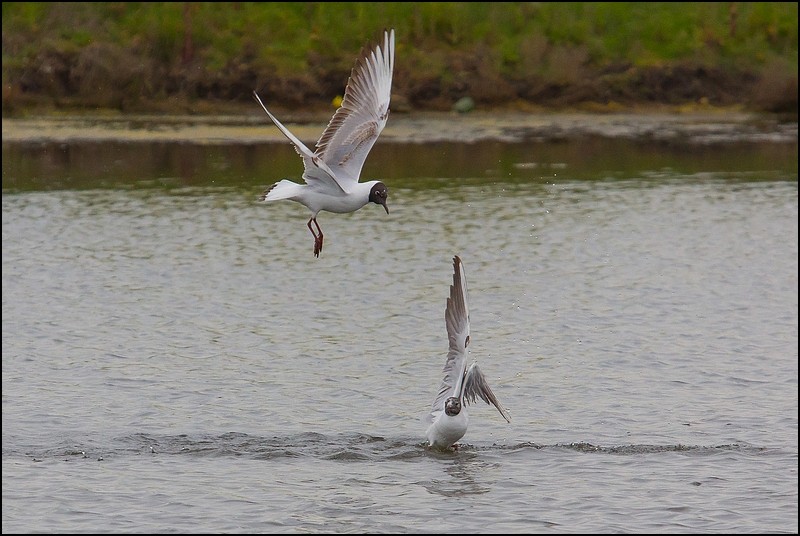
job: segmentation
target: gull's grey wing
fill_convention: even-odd
[[[478,367],[477,363],[473,363],[468,369],[465,375],[464,382],[464,398],[467,403],[474,403],[478,396],[487,403],[495,406],[508,423],[510,418],[505,409],[496,397],[489,386],[484,375]]]
[[[384,33],[383,46],[377,46],[357,61],[348,81],[342,103],[333,116],[316,145],[316,154],[333,170],[343,186],[347,187],[344,181],[358,182],[361,170],[369,152],[386,124],[388,118],[394,62],[395,36],[393,29]]]
[[[307,184],[312,185],[312,184],[323,185],[331,190],[331,195],[342,194],[346,192],[337,179],[334,173],[321,158],[310,151],[307,146],[289,131],[285,126],[281,124],[275,116],[269,112],[255,91],[254,95],[256,99],[273,122],[279,129],[292,143],[296,151],[303,159],[305,171],[304,170],[303,178]]]
[[[467,300],[467,287],[464,269],[460,258],[456,255],[453,260],[454,268],[453,283],[450,287],[450,295],[447,301],[445,313],[445,320],[449,343],[449,349],[443,370],[444,378],[440,385],[439,391],[431,407],[431,419],[443,410],[446,399],[459,393],[462,386],[468,354],[468,349],[470,333],[469,312]]]

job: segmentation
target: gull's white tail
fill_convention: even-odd
[[[260,198],[261,201],[273,201],[287,199],[291,199],[302,193],[302,186],[286,179],[284,179],[276,183],[265,192]]]

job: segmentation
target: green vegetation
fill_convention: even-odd
[[[16,113],[38,105],[156,111],[165,100],[184,103],[184,111],[202,110],[201,101],[212,111],[222,103],[250,102],[253,88],[283,106],[326,105],[343,87],[357,53],[367,41],[377,39],[384,27],[397,29],[396,91],[399,105],[423,109],[448,109],[459,97],[470,96],[480,105],[523,105],[572,106],[593,103],[597,109],[616,105],[709,103],[713,105],[743,105],[775,111],[797,111],[797,3],[715,2],[694,3],[608,2],[583,3],[459,2],[399,3],[386,2],[202,3],[99,2],[83,3],[6,2],[2,4],[3,52],[3,114]]]

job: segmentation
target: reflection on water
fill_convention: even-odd
[[[797,175],[797,143],[738,143],[719,145],[682,145],[603,138],[586,138],[556,142],[499,142],[407,144],[401,143],[377,143],[367,160],[362,175],[363,179],[379,178],[396,187],[431,188],[448,186],[451,178],[475,184],[485,182],[555,182],[566,180],[626,179],[670,175],[699,176],[708,172],[727,179],[735,179],[745,174],[748,181]],[[183,143],[149,142],[9,143],[3,142],[3,192],[43,190],[113,188],[177,188],[199,186],[227,186],[252,188],[256,192],[283,177],[299,179],[303,164],[289,143],[199,145]]]

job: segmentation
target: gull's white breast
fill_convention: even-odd
[[[429,445],[441,448],[448,448],[462,438],[467,431],[468,423],[468,417],[466,409],[463,405],[458,415],[452,416],[447,415],[444,411],[437,416],[427,430],[426,434],[428,439]]]
[[[366,205],[369,201],[370,192],[373,182],[369,183],[358,183],[346,194],[328,193],[309,187],[305,188],[299,192],[295,199],[306,205],[314,214],[321,210],[334,213],[347,213],[356,211]]]

